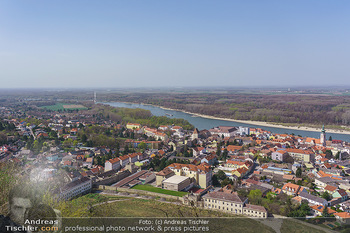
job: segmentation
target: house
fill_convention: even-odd
[[[79,179],[78,179],[69,183],[63,187],[57,190],[56,191],[57,194],[60,200],[61,199],[68,200],[76,196],[91,192],[92,186],[92,180],[86,177],[84,177]]]
[[[196,157],[197,157],[205,153],[206,153],[206,148],[204,147],[196,147],[194,148],[193,149],[193,156]]]
[[[212,134],[210,135],[216,135],[220,137],[227,137],[229,138],[234,136],[237,129],[238,128],[227,126],[220,126],[213,128],[208,131]]]
[[[346,201],[348,199],[348,195],[346,191],[342,189],[339,189],[337,190],[332,194],[333,198],[341,198],[341,202]]]
[[[115,159],[111,159],[105,162],[105,171],[115,170],[119,170],[121,166],[120,163],[120,159],[118,158],[113,158]]]
[[[313,162],[315,158],[314,153],[312,151],[308,150],[298,149],[290,148],[286,148],[285,151],[297,161],[306,163]]]
[[[129,163],[130,162],[129,157],[128,155],[124,155],[124,156],[119,157],[120,161],[120,166],[123,167]]]
[[[164,141],[168,140],[168,136],[164,133],[160,132],[155,132],[154,136],[156,140],[160,140]]]
[[[250,171],[250,170],[252,167],[253,163],[251,161],[245,160],[244,161],[240,160],[227,160],[226,164],[224,165],[227,167],[234,168],[232,169],[244,168]]]
[[[316,205],[327,206],[329,205],[327,200],[324,199],[313,195],[306,192],[301,192],[299,195],[300,198],[304,200],[306,200],[310,203],[308,204]]]
[[[164,180],[176,174],[169,168],[167,167],[165,168],[161,171],[156,174],[156,184],[157,186],[161,186],[163,181]]]
[[[322,205],[314,205],[310,206],[310,209],[313,216],[322,216],[324,210],[324,206]],[[338,213],[334,210],[329,208],[327,209],[328,213],[329,214],[333,214]]]
[[[238,194],[234,192],[210,192],[203,196],[204,207],[205,209],[216,210],[228,213],[234,214],[245,215],[251,217],[263,218],[267,218],[267,212],[265,208],[261,206],[253,205],[248,204],[248,199],[238,196]]]
[[[286,151],[280,150],[278,151],[272,152],[271,157],[272,160],[275,160],[284,162],[284,161],[288,154]]]
[[[338,205],[340,205],[340,209],[345,212],[349,212],[350,214],[350,200],[343,202]]]
[[[97,167],[94,168],[90,170],[93,175],[98,175],[100,173],[100,169]]]
[[[88,157],[90,158],[86,158],[86,159],[83,163],[83,167],[86,167],[91,168],[93,165],[93,157]]]
[[[228,152],[229,152],[233,153],[238,151],[241,150],[242,146],[228,145],[226,148]]]
[[[295,176],[294,175],[284,174],[282,178],[284,179],[282,180],[294,180],[295,178]]]
[[[68,160],[66,161],[64,161],[63,166],[71,167],[73,164],[73,162]]]
[[[328,175],[329,176],[337,176],[341,177],[343,174],[343,173],[342,169],[334,168],[336,167],[331,167],[330,169],[322,168],[321,167],[319,172],[322,172],[326,174],[324,176]]]
[[[237,169],[233,171],[232,170],[232,175],[235,176],[237,176],[239,178],[241,177],[242,178],[250,171],[246,168],[244,167],[242,167]]]
[[[333,195],[333,192],[334,194],[337,189],[337,186],[328,185],[327,184],[325,188],[324,186],[324,190],[326,193],[326,191],[332,195]]]
[[[78,128],[72,128],[70,131],[71,136],[72,135],[76,135],[78,131]]]
[[[282,187],[282,191],[288,195],[291,195],[296,196],[298,193],[301,187],[298,185],[291,183],[287,183]]]
[[[271,191],[272,192],[276,194],[278,194],[283,193],[281,189],[273,187]]]
[[[334,183],[334,180],[329,177],[321,177],[319,178],[315,178],[315,182],[316,186],[321,187],[326,187],[328,184],[333,183]]]
[[[138,161],[139,159],[138,160],[139,156],[143,153],[138,152],[140,153],[134,153],[126,155],[129,157],[129,163],[134,163]]]
[[[164,125],[160,125],[158,128],[159,130],[164,131],[168,130],[170,128],[168,126]]]
[[[174,126],[173,125],[172,130],[178,133],[182,132],[183,130],[183,128],[179,126]]]
[[[211,186],[212,172],[210,168],[210,165],[206,163],[201,163],[200,165],[186,164],[173,163],[167,167],[172,170],[175,174],[176,175],[182,176],[186,176],[192,178],[196,181],[196,185],[200,186],[202,188],[207,188],[210,184]]]
[[[126,128],[129,129],[141,128],[141,124],[135,123],[127,123]]]
[[[342,224],[350,224],[350,213],[346,212],[340,212],[338,213],[334,213],[334,215],[337,221],[341,223]]]
[[[209,164],[210,165],[214,165],[217,161],[216,155],[215,154],[211,154],[206,156],[201,160],[201,163],[205,163],[204,162]]]
[[[284,168],[273,167],[269,166],[269,167],[265,165],[266,166],[262,166],[264,172],[276,174],[282,175],[286,174],[290,174],[293,172],[289,169],[282,169]]]

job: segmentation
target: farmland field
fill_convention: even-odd
[[[40,108],[49,109],[47,110],[57,111],[62,110],[60,111],[69,110],[84,110],[89,109],[84,106],[80,104],[76,104],[62,103],[56,103],[55,105],[43,106]]]

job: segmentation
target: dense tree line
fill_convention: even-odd
[[[154,94],[138,93],[131,95],[114,95],[114,100],[133,102],[141,102],[176,109],[213,116],[244,120],[250,120],[283,123],[297,123],[339,125],[350,125],[350,96],[305,95],[273,95],[251,94],[204,94],[206,93],[168,95],[160,93]]]
[[[99,117],[102,119],[110,120],[119,123],[125,124],[129,122],[138,123],[142,125],[146,125],[150,127],[158,127],[161,125],[177,125],[182,127],[185,129],[193,129],[194,127],[188,121],[183,119],[169,118],[165,116],[153,116],[149,110],[138,108],[134,109],[126,108],[117,108],[105,105],[99,105],[94,105],[91,111],[93,112],[95,116]]]
[[[7,122],[2,120],[0,120],[0,146],[7,144],[9,135],[13,135],[18,134],[15,131],[15,125],[12,123]]]

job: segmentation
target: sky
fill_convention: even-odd
[[[350,1],[298,0],[289,1],[271,0],[231,1],[181,0],[174,1],[154,0],[100,0],[62,0],[58,1],[36,0],[1,0],[0,6],[0,88],[111,88],[144,87],[198,87],[223,86],[228,87],[313,86],[350,86]]]

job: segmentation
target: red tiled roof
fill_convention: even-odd
[[[165,168],[156,174],[158,176],[166,176],[174,172],[169,168],[167,167]]]
[[[120,159],[118,158],[113,158],[115,159],[111,159],[107,161],[110,162],[112,164],[116,163],[120,163]]]
[[[334,215],[339,217],[342,218],[350,218],[350,213],[346,212],[341,212],[337,213],[334,213]]]
[[[290,191],[294,193],[297,193],[299,191],[300,187],[301,186],[291,183],[286,183],[282,188],[282,190]]]
[[[321,212],[322,214],[324,207],[323,205],[322,205],[312,205],[314,206],[309,206],[316,211]],[[329,214],[333,214],[338,213],[334,210],[329,208],[327,209]]]
[[[228,152],[229,151],[234,151],[239,150],[243,147],[241,146],[230,145],[228,146],[227,147]]]
[[[337,187],[329,185],[327,185],[324,189],[328,191],[333,192],[337,189]]]
[[[231,160],[227,160],[226,164],[227,163],[230,164],[237,165],[241,166],[245,164],[245,162],[243,161],[237,161]]]
[[[206,163],[201,163],[200,165],[186,164],[172,163],[174,164],[169,165],[168,168],[173,169],[180,169],[187,168],[192,171],[207,172],[211,171],[210,170],[210,166]]]

